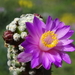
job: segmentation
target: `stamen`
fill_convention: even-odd
[[[56,46],[58,42],[57,35],[52,31],[47,31],[49,32],[45,32],[44,35],[43,33],[40,40],[42,41],[43,45],[49,48],[51,48]]]

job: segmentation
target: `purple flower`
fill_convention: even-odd
[[[49,16],[46,22],[46,24],[44,24],[44,22],[35,17],[34,18],[33,23],[29,23],[29,22],[26,23],[26,27],[28,31],[29,34],[28,35],[25,39],[25,41],[20,45],[23,46],[25,48],[24,52],[20,53],[17,58],[19,62],[27,62],[31,61],[31,68],[37,68],[35,67],[42,65],[45,69],[49,70],[47,69],[50,69],[51,65],[53,64],[58,67],[61,67],[62,65],[62,61],[64,61],[69,64],[71,63],[71,61],[69,55],[65,52],[71,52],[75,50],[75,48],[73,44],[72,45],[73,40],[71,39],[69,39],[72,35],[74,32],[73,30],[70,30],[70,26],[66,25],[62,22],[58,21],[60,20],[56,18],[55,20],[51,20],[53,19]]]

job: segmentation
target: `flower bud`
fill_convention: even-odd
[[[43,18],[40,14],[34,13],[34,16],[36,16],[40,18]]]
[[[9,30],[8,30],[4,32],[3,35],[3,39],[4,39],[6,43],[11,43],[13,40],[13,32],[12,32]]]

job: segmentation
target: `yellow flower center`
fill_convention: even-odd
[[[52,31],[49,31],[45,32],[43,35],[42,33],[41,39],[40,39],[44,46],[48,47],[46,48],[51,48],[56,46],[58,42],[57,35]]]

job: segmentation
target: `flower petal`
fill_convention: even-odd
[[[60,40],[58,44],[56,45],[58,46],[67,45],[73,42],[75,40],[69,39],[63,39],[65,40]]]
[[[62,67],[62,62],[55,61],[54,65],[58,68],[58,67]]]
[[[23,46],[24,48],[28,45],[30,44],[26,41],[28,40],[26,40],[19,45]]]
[[[26,27],[29,33],[34,39],[39,37],[37,36],[39,35],[36,35],[35,29],[32,23],[28,22],[26,22]]]
[[[60,39],[65,39],[69,38],[73,35],[74,31],[75,30],[70,30],[66,35],[59,39],[62,40]]]
[[[59,20],[57,17],[54,21],[56,26],[58,26],[60,21]]]
[[[51,51],[50,53],[52,54],[55,59],[55,61],[61,62],[62,60],[62,59],[59,53],[55,51]]]
[[[52,64],[50,61],[49,64],[47,68],[48,71],[50,68],[51,68]]]
[[[65,45],[67,46],[63,47],[63,51],[70,52],[75,51],[75,46],[72,44],[68,44],[70,45]]]
[[[34,49],[33,50],[33,54],[32,52],[33,57],[31,58],[35,58],[39,56],[40,54],[40,50],[36,48]]]
[[[70,29],[70,26],[65,26],[61,28],[59,28],[56,32],[58,40],[59,39],[66,35]]]
[[[45,69],[49,69],[50,63],[48,58],[47,58],[45,53],[43,52],[40,59],[41,59],[42,64]]]
[[[31,35],[35,35],[33,24],[29,22],[26,22],[26,27],[28,31]]]
[[[65,47],[61,46],[56,46],[54,49],[57,51],[63,51],[63,48]]]
[[[55,24],[56,25],[56,27],[54,27],[54,29],[52,31],[56,32],[59,28],[62,28],[64,26],[64,23],[63,22],[59,22],[59,20],[57,21],[57,23]],[[58,22],[59,22],[59,23]],[[57,25],[58,24],[58,25]]]
[[[62,28],[65,24],[63,22],[59,22],[59,26],[58,24],[57,29],[60,28]]]
[[[36,17],[35,16],[33,22],[34,28],[35,30],[37,35],[40,37],[41,36],[43,32],[42,29],[45,25],[43,21],[40,20]],[[39,34],[39,32],[40,32],[40,33]]]
[[[63,59],[66,63],[71,64],[71,60],[68,54],[65,53],[63,56]]]
[[[40,58],[35,58],[31,60],[31,67],[34,68],[38,66],[39,64],[40,66],[39,59]]]
[[[31,37],[29,34],[26,38],[25,40],[27,40],[27,42],[34,45],[37,45],[38,44],[39,39],[36,38],[36,40]],[[36,41],[36,40],[38,40]]]
[[[18,55],[17,60],[20,62],[27,62],[31,61],[32,57],[32,54],[23,52],[22,52]]]
[[[55,63],[55,58],[53,57],[54,56],[49,53],[46,53],[47,58],[48,56],[49,61],[53,63],[54,61]]]
[[[56,27],[57,27],[59,23],[59,19],[57,18],[52,22],[51,31],[55,31],[54,32],[56,31]]]
[[[29,35],[25,38],[25,41],[21,43],[21,46],[22,46],[25,48],[28,46],[32,44],[32,45],[38,45],[39,39],[36,38],[36,40],[34,39]],[[36,41],[37,40],[37,41]]]
[[[25,53],[32,53],[35,48],[35,46],[33,45],[29,45],[25,47]]]
[[[47,31],[51,30],[52,26],[52,22],[53,24],[52,20],[53,19],[49,16],[46,22],[46,29]]]
[[[56,23],[54,21],[52,24],[51,31],[56,31],[54,30],[56,27]]]

